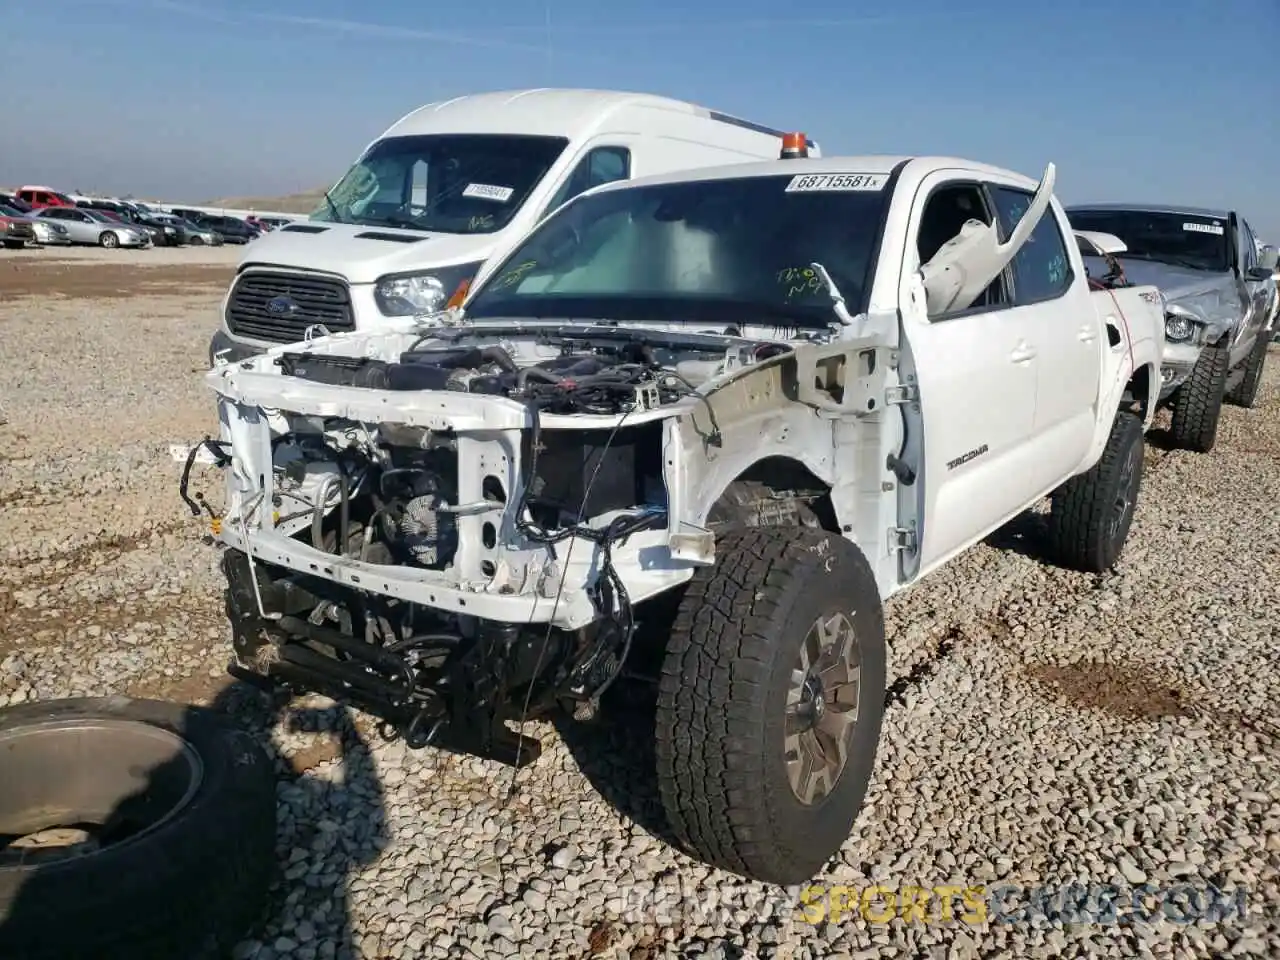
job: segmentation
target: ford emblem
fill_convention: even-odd
[[[269,300],[266,305],[267,312],[273,315],[281,315],[290,314],[298,309],[298,305],[294,300],[287,296],[278,296]]]

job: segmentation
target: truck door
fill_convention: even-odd
[[[1030,450],[1034,419],[1038,364],[1037,353],[1023,321],[1011,307],[1007,269],[971,307],[930,317],[917,270],[971,218],[990,224],[994,215],[981,184],[940,171],[924,180],[914,200],[904,257],[900,298],[904,334],[899,376],[918,387],[918,401],[907,404],[907,431],[920,431],[915,483],[918,547],[916,575],[922,575],[1006,521],[1011,507],[1030,499]]]
[[[1106,335],[1101,318],[1089,300],[1085,275],[1075,275],[1080,259],[1072,254],[1067,238],[1075,239],[1065,221],[1051,205],[1013,261],[1011,318],[1022,336],[1036,349],[1041,358],[1036,391],[1033,447],[1039,452],[1030,465],[1041,491],[1053,486],[1087,455],[1093,439],[1102,366],[1101,359]],[[988,183],[987,188],[1000,222],[1002,238],[1009,236],[1033,200],[1033,192],[1006,184]]]

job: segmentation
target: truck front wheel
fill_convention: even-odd
[[[1172,440],[1176,447],[1193,452],[1207,453],[1215,446],[1229,366],[1229,350],[1225,347],[1207,346],[1202,351],[1188,379],[1177,390],[1174,398],[1171,429]]]
[[[1064,566],[1085,572],[1100,573],[1110,569],[1119,558],[1130,529],[1141,483],[1143,460],[1143,430],[1141,420],[1133,413],[1119,412],[1113,424],[1108,441],[1098,462],[1088,471],[1070,479],[1052,495],[1049,525],[1049,542],[1056,560]]]
[[[883,610],[873,573],[858,547],[837,535],[808,527],[758,527],[719,534],[716,566],[698,569],[679,605],[661,672],[656,719],[658,783],[667,818],[679,842],[697,859],[749,878],[783,886],[812,878],[849,837],[872,775],[884,707],[885,661]]]

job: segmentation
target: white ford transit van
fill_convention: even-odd
[[[783,132],[685,102],[646,94],[574,89],[536,89],[478,94],[424,106],[407,115],[374,141],[328,194],[310,218],[265,234],[249,247],[223,303],[222,326],[211,342],[210,356],[233,360],[317,333],[376,328],[383,319],[439,312],[488,258],[504,253],[544,216],[577,194],[602,183],[677,170],[780,157]],[[820,156],[817,145],[805,139],[808,156]]]

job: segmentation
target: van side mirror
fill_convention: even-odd
[[[920,268],[926,294],[927,312],[930,317],[968,308],[976,301],[1020,250],[1037,226],[1050,204],[1056,172],[1054,165],[1049,163],[1029,207],[1006,242],[1000,244],[997,225],[968,220],[956,236],[943,245],[931,260]]]
[[[1259,267],[1269,272],[1274,272],[1280,259],[1280,252],[1275,245],[1264,245],[1259,256]]]

